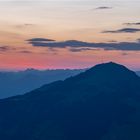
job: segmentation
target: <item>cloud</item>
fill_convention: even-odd
[[[16,49],[9,46],[0,46],[0,52],[5,52],[9,51],[16,50]]]
[[[136,39],[138,40],[136,41],[140,43],[140,39]]]
[[[111,41],[107,41],[113,43],[118,41],[114,40],[109,40]]]
[[[129,25],[127,26],[136,25],[140,25],[140,22],[135,22],[131,23],[124,23],[124,25]]]
[[[112,9],[113,7],[102,6],[100,7],[95,8],[95,10],[101,10]]]
[[[31,54],[33,52],[26,50],[22,50],[24,51],[19,51],[19,53]]]
[[[28,50],[22,50],[25,48],[17,48],[9,46],[0,46],[0,51],[1,53],[10,52],[23,53],[27,53],[25,54],[29,53],[27,54],[32,53],[34,53]]]
[[[22,47],[18,47],[6,46],[0,46],[0,54],[8,53],[12,53],[10,52],[15,53],[29,54],[34,54],[37,52],[34,52],[30,50],[29,50],[26,48]],[[38,51],[37,53],[39,53]]]
[[[9,50],[9,47],[7,46],[0,46],[0,52],[5,52]]]
[[[122,28],[124,29],[114,30],[108,30],[101,32],[104,33],[133,33],[140,32],[140,29],[136,28]]]
[[[94,48],[90,48],[86,47],[88,48],[84,48],[80,47],[82,48],[69,48],[69,51],[74,52],[78,52],[87,51],[96,50]]]
[[[15,27],[20,29],[25,28],[31,27],[36,25],[34,24],[26,23],[24,24],[20,24],[15,26]]]
[[[35,24],[25,23],[24,26],[33,26]]]
[[[51,42],[35,41],[29,41],[29,44],[32,44],[32,46],[37,47],[47,47],[47,48],[52,50],[55,49],[65,48],[71,50],[69,51],[75,52],[87,50],[101,49],[108,50],[114,50],[131,51],[140,51],[140,41],[138,40],[134,42],[112,42],[98,43],[90,42],[86,42],[75,40],[65,40],[67,41],[63,41],[57,42],[58,41]]]
[[[128,53],[124,52],[123,51],[122,55],[125,56],[130,55]]]
[[[44,38],[33,38],[26,41],[33,42],[47,42],[54,41],[56,40]]]
[[[38,46],[52,48],[60,48],[73,47],[77,47],[78,48],[79,47],[90,46],[90,43],[92,46],[92,43],[85,42],[76,40],[65,40],[67,41],[62,41],[58,42],[54,41],[56,42],[50,42],[36,41],[29,41],[29,44],[32,44],[34,46]]]

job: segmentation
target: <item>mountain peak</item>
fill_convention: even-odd
[[[106,67],[104,68],[109,67],[113,67],[117,68],[115,67],[127,69],[126,67],[120,64],[110,61],[111,62],[103,63],[96,65],[93,67],[91,68],[98,67]]]
[[[95,84],[93,85],[98,84],[98,85],[102,84],[100,85],[111,84],[111,85],[113,84],[114,86],[118,84],[116,83],[120,83],[122,86],[126,84],[127,83],[131,84],[134,81],[140,81],[139,77],[136,74],[136,73],[130,70],[124,66],[123,65],[112,62],[107,62],[109,63],[104,63],[96,65],[95,66],[80,74],[75,77],[74,77],[70,80],[75,79],[76,79],[77,82],[81,81],[80,80],[84,82],[85,83],[89,82]]]
[[[133,72],[124,66],[120,64],[113,62],[106,62],[108,63],[104,63],[96,65],[88,70],[88,72],[92,71],[96,72],[94,71],[103,72],[101,73],[105,74],[109,72],[118,72],[116,73],[121,72],[125,72],[123,71],[127,72],[131,72],[131,73]]]
[[[102,64],[109,65],[119,65],[120,67],[120,64],[116,63],[112,61],[105,63]],[[123,65],[121,65],[121,66],[122,66]]]

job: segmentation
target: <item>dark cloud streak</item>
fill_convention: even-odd
[[[136,28],[122,28],[124,29],[114,30],[108,30],[101,32],[104,33],[133,33],[140,32],[140,29]]]
[[[0,52],[6,52],[16,50],[16,48],[13,48],[9,46],[0,46]]]
[[[32,46],[37,47],[47,47],[49,49],[54,50],[52,49],[66,48],[73,52],[75,52],[87,50],[101,49],[108,50],[114,50],[131,51],[140,51],[140,43],[138,39],[136,42],[117,42],[101,43],[86,42],[75,40],[65,40],[67,41],[53,42],[49,42],[33,41],[29,41],[29,44],[32,44]]]
[[[124,25],[129,25],[127,26],[136,25],[140,25],[140,22],[135,22],[131,23],[124,23]]]
[[[0,46],[0,52],[5,52],[9,50],[9,47],[7,46]]]
[[[29,54],[33,53],[33,52],[26,50],[22,50],[24,51],[19,51],[19,53]]]
[[[52,39],[42,38],[33,38],[26,41],[35,42],[41,42],[39,41],[43,42],[47,42],[56,41]]]
[[[103,10],[112,9],[113,7],[102,6],[100,7],[95,8],[95,10]]]

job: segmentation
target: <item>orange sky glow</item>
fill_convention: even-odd
[[[76,69],[90,67],[98,63],[112,61],[123,64],[134,70],[140,70],[140,41],[137,40],[140,39],[140,24],[135,24],[140,22],[140,0],[105,0],[101,1],[95,0],[67,0],[53,0],[55,1],[44,0],[38,1],[40,0],[5,0],[7,1],[0,0],[0,70],[19,70],[28,68],[43,69],[76,68]],[[70,51],[73,46],[59,47],[52,48],[52,50],[50,46],[41,47],[43,46],[34,46],[26,40],[37,38],[50,39],[57,40],[54,42],[62,42],[70,40],[74,40],[81,41],[89,43],[108,43],[131,42],[135,44],[135,42],[139,43],[139,47],[130,49],[106,49],[101,47],[97,48],[87,49],[81,51],[77,51],[80,47],[78,46],[76,51]],[[137,29],[134,32],[130,31],[126,32],[126,30],[122,32],[117,30],[126,29],[126,28],[133,29]],[[104,33],[104,31],[109,31],[108,33]],[[119,32],[112,32],[117,31]]]

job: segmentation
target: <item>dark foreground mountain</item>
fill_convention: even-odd
[[[138,71],[136,72],[139,77],[140,75],[140,71]]]
[[[43,85],[52,82],[59,80],[63,80],[71,76],[73,76],[80,73],[80,72],[85,71],[81,69],[73,70],[68,69],[48,70],[42,70],[28,69],[24,71],[12,72],[0,72],[0,98],[6,98],[11,96],[20,95],[28,92],[34,89],[38,88]]]
[[[116,64],[111,62],[112,63],[101,64],[94,67],[74,77],[69,78],[63,81],[58,81],[44,86],[38,89],[24,95],[11,98],[3,100],[0,100],[0,139],[3,140],[140,140],[140,78],[133,72],[121,65]]]

